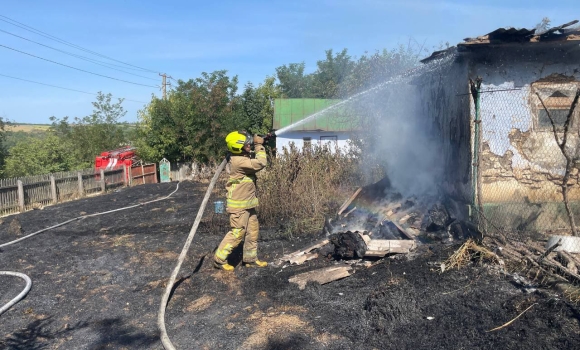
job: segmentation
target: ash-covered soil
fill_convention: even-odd
[[[292,275],[336,263],[325,259],[312,260],[300,266],[248,269],[238,265],[234,273],[218,271],[211,267],[211,254],[227,229],[227,216],[211,214],[212,199],[182,268],[175,291],[167,307],[166,324],[170,338],[178,349],[548,349],[576,349],[580,347],[580,309],[566,301],[554,291],[525,291],[508,276],[489,266],[474,266],[441,274],[433,263],[441,262],[453,252],[454,247],[438,245],[422,246],[410,261],[406,256],[385,259],[368,268],[355,266],[355,273],[350,277],[324,285],[309,283],[303,291],[287,281]],[[159,305],[165,286],[192,225],[207,184],[184,182],[170,199],[123,211],[77,221],[4,248],[0,253],[0,270],[24,272],[32,278],[33,286],[27,297],[0,316],[0,349],[162,349],[156,322]],[[175,189],[176,183],[139,186],[4,218],[0,226],[0,244],[81,215],[105,211],[166,196]],[[273,230],[263,230],[260,245],[260,257],[271,262],[286,253],[304,247],[321,237],[289,241],[276,236]],[[16,277],[0,276],[0,305],[4,305],[23,289],[25,282]],[[530,309],[510,325],[497,331],[488,331],[513,319],[531,305]]]

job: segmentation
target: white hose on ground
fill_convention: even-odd
[[[177,183],[176,189],[167,196],[146,202],[133,205],[116,209],[103,212],[85,215],[80,216],[66,221],[40,230],[15,240],[2,244],[0,244],[0,248],[10,245],[14,244],[21,241],[29,238],[43,232],[62,226],[74,221],[79,220],[90,217],[98,216],[120,211],[129,209],[141,206],[155,202],[167,199],[173,195],[179,188],[179,183]]]
[[[0,271],[0,275],[6,275],[19,277],[25,280],[26,281],[26,285],[23,291],[20,293],[8,303],[1,307],[0,310],[0,315],[1,315],[11,307],[22,299],[24,298],[31,288],[32,284],[32,282],[30,278],[26,275],[22,273],[17,272],[5,271]]]
[[[185,244],[178,259],[177,264],[168,282],[161,302],[157,321],[161,334],[161,340],[163,345],[166,350],[175,350],[175,348],[168,337],[165,325],[165,312],[169,297],[177,276],[179,272],[184,259],[188,251],[204,212],[205,207],[208,201],[214,186],[220,174],[226,165],[227,161],[224,159],[217,169],[209,185],[198,212]]]

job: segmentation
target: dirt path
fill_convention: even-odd
[[[321,258],[298,267],[253,269],[239,268],[232,274],[213,270],[209,256],[224,234],[224,220],[216,219],[201,225],[180,274],[181,278],[169,303],[166,317],[168,333],[178,349],[454,349],[462,348],[479,349],[575,349],[580,343],[580,311],[549,291],[524,292],[507,277],[488,267],[477,267],[440,274],[428,263],[442,261],[453,249],[437,246],[424,248],[414,260],[386,260],[370,268],[359,267],[351,277],[325,285],[308,284],[304,291],[287,281],[291,275],[335,263]],[[172,271],[201,201],[205,185],[184,182],[172,199],[125,211],[75,222],[5,248],[0,253],[0,270],[25,272],[33,279],[33,287],[27,297],[0,317],[0,348],[15,349],[162,349],[156,324],[157,311],[165,283]],[[0,242],[6,242],[37,230],[74,217],[151,200],[170,194],[176,183],[132,187],[103,196],[85,199],[5,218],[0,226]],[[315,239],[290,242],[279,238],[272,232],[264,230],[260,244],[261,256],[270,261]],[[5,276],[0,281],[0,301],[2,305],[20,292],[24,285],[20,279]],[[532,304],[532,308],[510,326],[496,332],[486,332],[510,320]],[[22,231],[19,236],[15,231],[14,218],[19,221]]]

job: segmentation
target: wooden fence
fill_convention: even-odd
[[[128,169],[124,166],[110,170],[85,169],[80,171],[64,172],[18,178],[0,179],[0,216],[36,209],[48,205],[75,199],[94,194],[103,193],[109,190],[124,186],[132,186],[149,183],[157,183],[156,164],[148,164],[141,166],[132,167]]]

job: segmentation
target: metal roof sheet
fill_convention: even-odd
[[[499,28],[487,34],[473,38],[465,38],[463,42],[457,44],[457,48],[464,51],[471,46],[476,46],[492,44],[497,45],[517,43],[530,43],[580,40],[580,26],[573,26],[580,22],[574,19],[573,21],[554,27],[542,32],[537,32],[537,29],[529,29],[523,28],[517,29],[512,27],[506,28]],[[452,47],[447,49],[433,52],[430,56],[421,60],[422,64],[443,56],[456,49]]]

